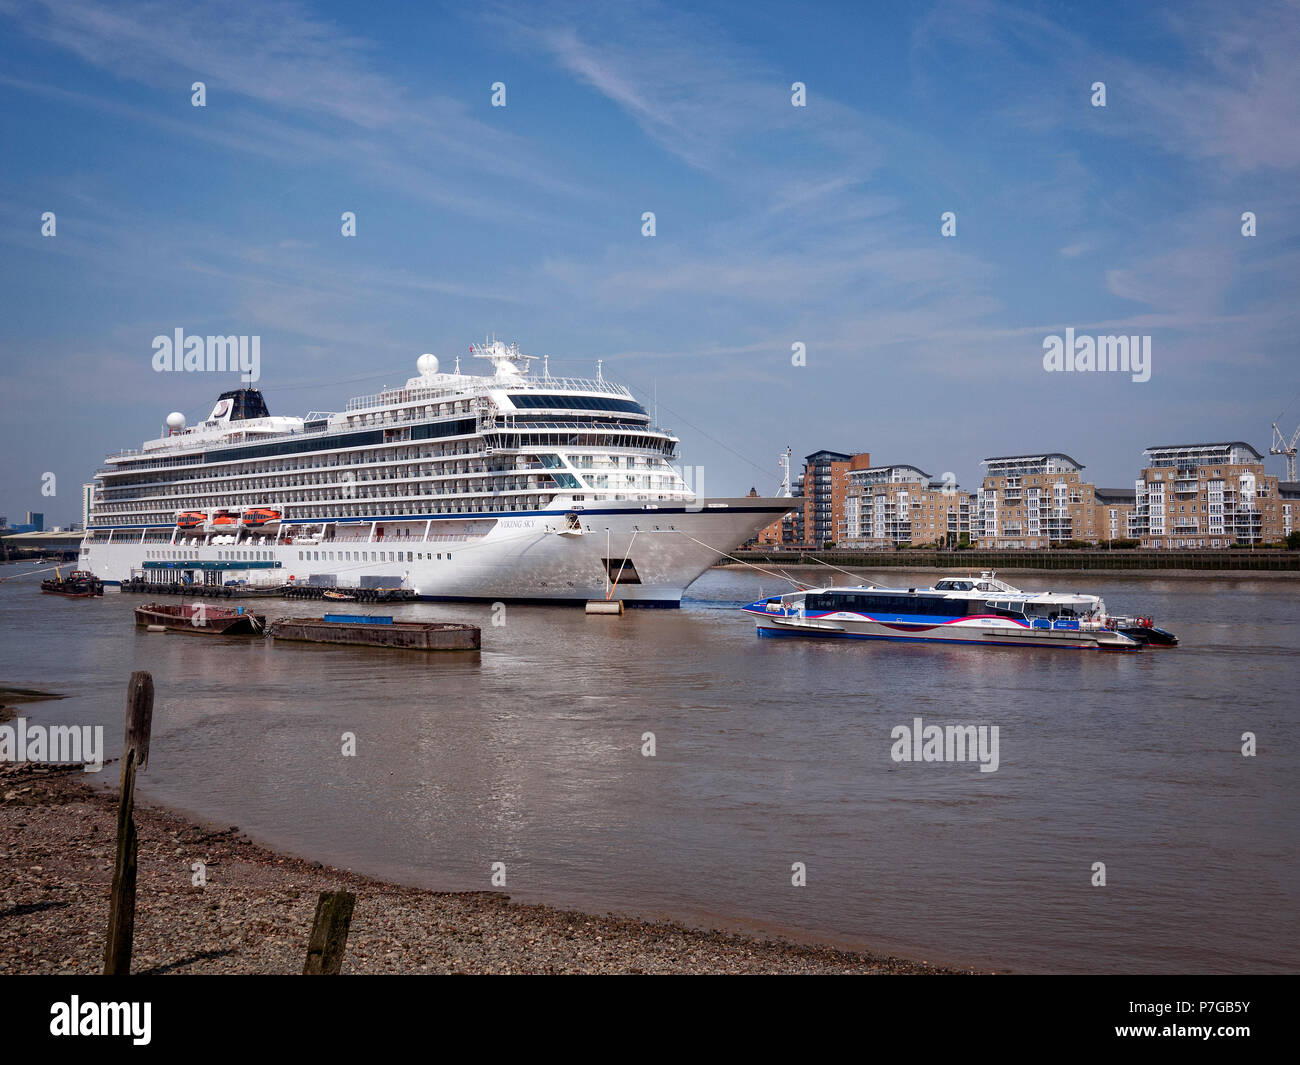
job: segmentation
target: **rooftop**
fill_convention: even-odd
[[[1231,442],[1196,443],[1177,445],[1162,445],[1152,446],[1144,449],[1144,454],[1152,454],[1156,452],[1176,452],[1217,450],[1228,448],[1244,448],[1251,452],[1258,460],[1263,461],[1264,456],[1248,443],[1243,441],[1229,441]]]
[[[1033,461],[1052,458],[1063,458],[1079,469],[1085,468],[1083,464],[1066,454],[1059,453],[1047,453],[1003,456],[996,456],[983,459],[980,463],[985,465],[995,462],[1018,461]]]

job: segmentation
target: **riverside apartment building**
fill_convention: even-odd
[[[1157,446],[1146,449],[1147,464],[1136,483],[1135,506],[1131,524],[1132,535],[1145,547],[1160,549],[1225,548],[1237,543],[1256,544],[1282,541],[1289,531],[1289,502],[1281,491],[1278,478],[1265,472],[1264,456],[1246,442],[1231,442]]]
[[[892,548],[910,544],[918,546],[938,543],[955,546],[970,535],[974,496],[960,491],[953,478],[938,479],[914,465],[896,464],[849,471],[838,542],[842,547],[867,549]]]
[[[821,549],[825,543],[835,541],[844,519],[844,506],[848,488],[850,471],[870,467],[870,453],[852,454],[821,450],[806,456],[803,472],[793,487],[795,512],[765,528],[756,536],[756,543],[761,546]]]
[[[981,547],[997,549],[1040,549],[1073,540],[1094,542],[1124,537],[1133,505],[1123,490],[1100,490],[1082,478],[1083,465],[1064,453],[1047,453],[1034,455],[1004,456],[982,459],[987,472],[977,496],[972,535]]]

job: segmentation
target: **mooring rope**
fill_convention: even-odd
[[[807,588],[802,583],[787,575],[764,569],[748,561],[719,550],[679,530],[672,530],[703,547],[737,563],[753,568],[760,572],[789,581],[801,590]]]
[[[0,583],[3,583],[4,581],[30,575],[51,572],[47,569],[43,570],[35,569],[14,574],[8,574],[0,578]]]
[[[881,587],[874,582],[860,576],[842,568],[825,562],[812,556],[806,556],[812,561],[828,567],[855,578],[863,581],[872,587]],[[801,558],[805,557],[801,554]]]

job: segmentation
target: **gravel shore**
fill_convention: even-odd
[[[248,840],[236,827],[216,831],[162,809],[136,804],[140,846],[133,973],[301,973],[318,891],[346,889],[358,895],[343,967],[343,973],[810,973],[911,974],[955,972],[925,963],[611,915],[596,915],[512,902],[503,893],[443,893],[400,886],[273,852]],[[0,974],[101,972],[115,846],[116,792],[90,786],[82,768],[0,763],[0,965]],[[193,886],[195,861],[205,864],[206,886]],[[106,765],[102,773],[116,781],[118,767]]]

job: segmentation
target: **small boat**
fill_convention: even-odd
[[[103,582],[92,573],[81,570],[75,570],[66,578],[62,577],[57,567],[54,578],[43,580],[40,585],[42,593],[74,598],[103,597]]]
[[[202,527],[207,522],[207,515],[202,512],[195,512],[183,512],[178,515],[176,524],[178,528],[185,529],[193,529]]]
[[[356,601],[356,597],[348,594],[332,590],[328,590],[323,593],[323,598],[338,601]]]
[[[1107,619],[1107,626],[1148,646],[1159,647],[1172,647],[1178,645],[1178,637],[1167,630],[1155,626],[1152,618],[1148,616],[1112,616]]]
[[[242,522],[245,527],[252,528],[261,528],[281,524],[281,514],[277,511],[267,508],[253,508],[244,512]]]
[[[759,636],[804,636],[1108,650],[1140,650],[1152,640],[1136,638],[1108,616],[1103,599],[1094,595],[1070,593],[1026,593],[1000,580],[990,571],[976,578],[940,580],[928,588],[889,588],[872,585],[813,588],[761,600],[741,608],[756,616]],[[1160,633],[1176,643],[1176,637],[1145,623],[1143,632]]]
[[[241,607],[221,607],[203,603],[185,604],[163,604],[151,603],[136,608],[134,612],[136,626],[158,626],[177,631],[216,635],[260,635],[265,632],[266,616],[250,612]]]

